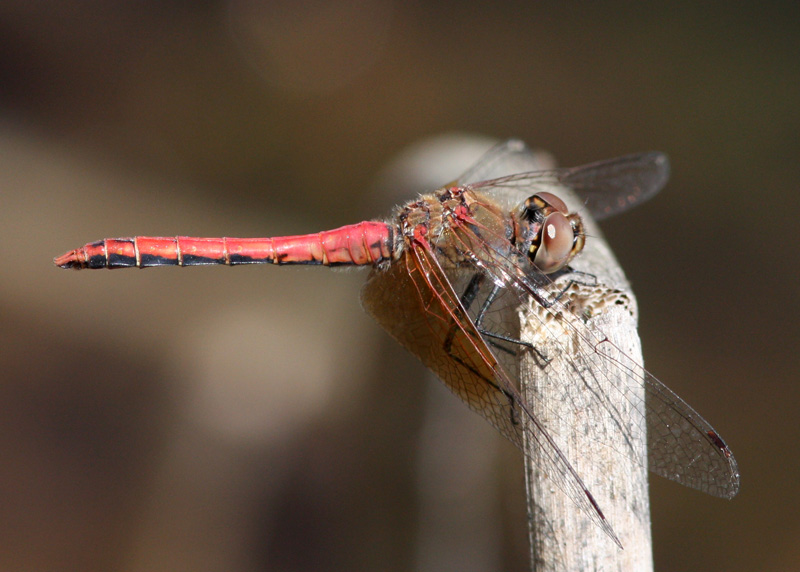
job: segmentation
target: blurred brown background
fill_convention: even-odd
[[[795,570],[800,568],[800,497],[797,446],[800,424],[797,216],[800,212],[800,4],[783,2],[706,6],[681,1],[659,9],[626,2],[564,3],[284,2],[26,2],[7,0],[0,5],[0,315],[0,567],[4,570],[524,570],[527,559],[521,456],[485,423],[452,398],[359,309],[358,292],[366,272],[263,267],[73,273],[54,269],[51,257],[94,239],[137,234],[254,236],[309,232],[379,216],[420,189],[387,190],[387,165],[407,146],[446,132],[518,137],[553,152],[563,166],[654,148],[670,154],[674,176],[661,196],[603,227],[638,295],[647,367],[698,410],[725,436],[741,465],[742,491],[728,503],[653,477],[650,485],[657,570]]]

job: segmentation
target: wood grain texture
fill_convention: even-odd
[[[550,362],[543,368],[540,358],[530,353],[523,357],[520,366],[522,392],[534,415],[545,425],[591,493],[622,544],[622,549],[567,498],[536,463],[537,447],[526,444],[526,484],[528,496],[532,569],[538,572],[562,570],[652,571],[652,548],[648,495],[646,426],[644,422],[644,387],[631,375],[619,373],[613,366],[613,360],[597,356],[597,347],[576,335],[573,329],[550,319],[545,322],[542,308],[532,300],[528,307],[520,310],[522,340],[532,343]],[[622,271],[594,222],[586,219],[587,237],[585,250],[571,266],[596,278],[596,286],[578,285],[570,289],[564,299],[566,308],[579,307],[592,314],[590,319],[569,318],[586,324],[590,331],[604,333],[614,345],[602,343],[601,353],[612,355],[618,348],[638,363],[642,363],[641,347],[636,330],[637,316],[636,302]],[[597,389],[610,385],[620,390],[597,395]],[[580,209],[580,203],[567,193],[567,202],[574,209]],[[563,277],[556,284],[567,284],[569,277]],[[578,349],[586,358],[575,358]]]

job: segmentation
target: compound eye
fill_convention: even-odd
[[[536,250],[533,262],[537,268],[546,274],[559,270],[566,265],[570,258],[575,240],[575,236],[572,225],[564,214],[555,211],[546,217],[542,226],[541,242]]]
[[[568,208],[566,204],[560,198],[553,194],[548,192],[538,192],[537,196],[556,210],[564,214],[568,214]]]

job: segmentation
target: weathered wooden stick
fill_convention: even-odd
[[[589,275],[573,285],[563,298],[564,320],[544,320],[545,311],[533,300],[520,311],[522,340],[532,343],[542,355],[527,353],[520,363],[521,390],[534,416],[543,424],[571,463],[619,539],[622,549],[557,487],[552,475],[545,474],[536,461],[535,428],[526,442],[526,483],[528,498],[532,569],[537,572],[564,571],[652,571],[652,555],[647,474],[647,445],[644,418],[644,381],[613,367],[613,360],[600,357],[599,352],[612,356],[619,349],[641,365],[641,348],[636,330],[637,316],[636,302],[622,271],[595,224],[574,197],[559,190],[572,210],[578,210],[584,218],[587,237],[584,251],[571,263],[574,268]],[[568,324],[571,319],[575,324],[606,335],[614,346],[596,337],[597,344],[578,335]],[[563,276],[555,284],[566,286],[573,277]],[[598,388],[613,386],[619,390],[598,394]],[[579,350],[584,357],[574,357]],[[542,356],[550,361],[543,365]]]

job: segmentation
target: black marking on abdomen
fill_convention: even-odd
[[[178,265],[177,259],[144,253],[140,255],[139,267],[146,267],[170,265]],[[109,255],[110,264],[114,264],[111,261],[112,256],[117,256],[115,255]],[[129,257],[118,257],[121,258],[131,258]]]
[[[112,268],[133,267],[137,266],[136,259],[135,257],[111,253],[106,256],[100,255],[91,256],[86,265],[90,268],[100,268],[107,267]]]
[[[214,258],[189,254],[183,254],[180,266],[210,265],[219,264],[224,264],[224,258]]]

